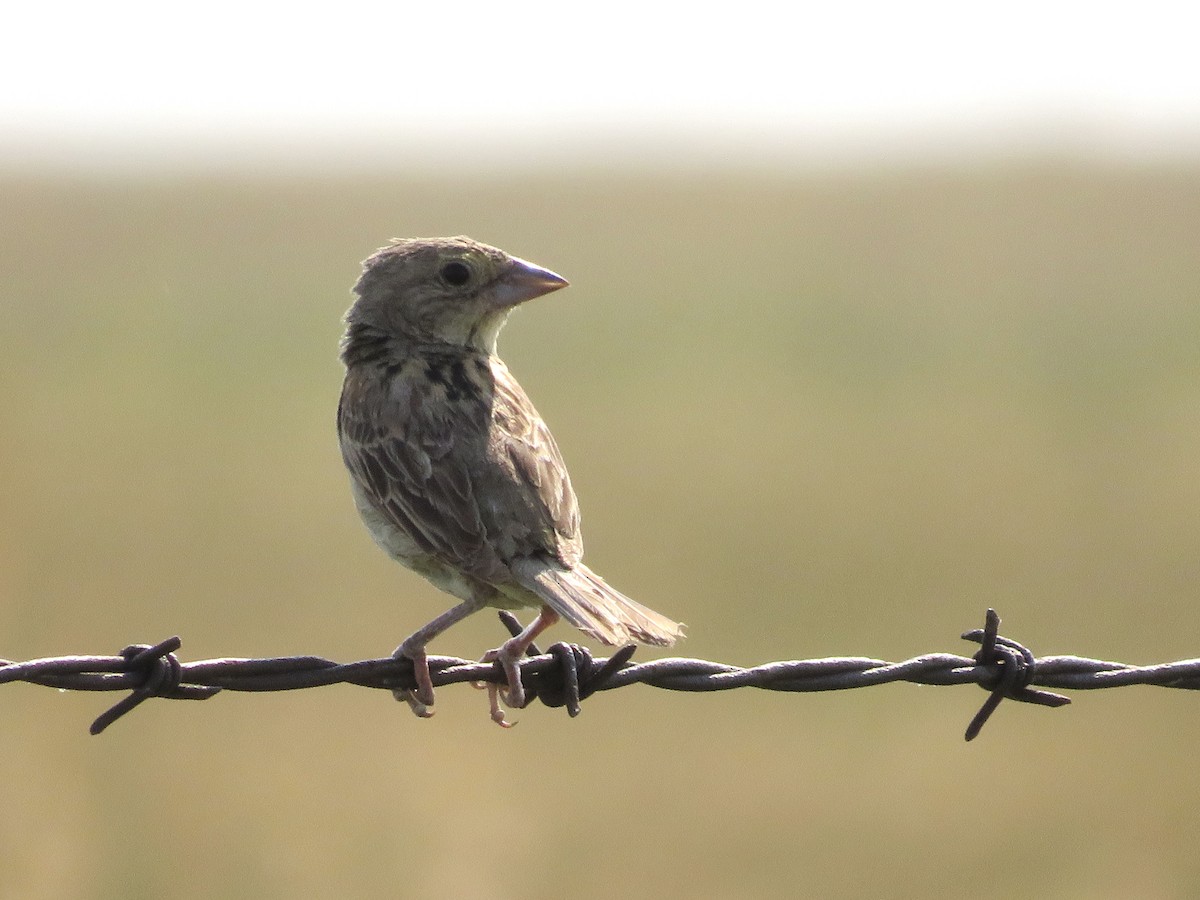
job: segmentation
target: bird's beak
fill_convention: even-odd
[[[506,270],[496,282],[493,291],[494,305],[498,308],[509,308],[567,286],[570,282],[555,273],[519,258],[512,257]]]

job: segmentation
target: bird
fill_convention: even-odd
[[[433,715],[434,695],[425,646],[453,625],[485,607],[538,610],[536,618],[518,634],[484,655],[483,661],[498,661],[508,685],[488,685],[491,718],[504,727],[511,725],[500,703],[517,710],[526,704],[518,664],[536,638],[559,619],[611,647],[632,642],[667,647],[684,635],[684,626],[621,594],[584,564],[579,507],[564,460],[547,425],[497,352],[497,337],[514,307],[567,286],[567,280],[547,269],[465,236],[395,239],[363,261],[340,349],[345,375],[337,413],[338,438],[356,509],[375,542],[390,556],[460,601],[403,640],[392,656],[411,661],[416,688],[395,691],[421,718]]]

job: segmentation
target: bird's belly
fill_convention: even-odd
[[[351,487],[356,508],[361,518],[375,542],[394,559],[411,568],[418,559],[426,555],[408,533],[396,526],[378,511],[370,501],[356,480],[352,476]]]
[[[539,605],[537,598],[513,585],[515,596],[510,596],[443,563],[434,556],[422,550],[413,538],[378,511],[352,476],[351,485],[356,508],[375,543],[392,558],[425,578],[440,589],[462,600],[477,598],[481,589],[487,592],[489,605],[501,608],[515,609]]]

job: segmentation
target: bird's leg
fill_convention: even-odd
[[[537,618],[519,634],[505,642],[500,647],[490,651],[483,657],[482,662],[499,661],[506,677],[508,690],[504,693],[499,685],[492,683],[487,685],[492,720],[504,727],[510,727],[512,723],[507,722],[500,704],[501,700],[511,708],[522,709],[525,704],[525,696],[517,663],[540,634],[560,619],[559,615],[550,606],[543,606]]]
[[[455,624],[483,607],[485,603],[483,599],[474,598],[465,601],[443,613],[406,638],[392,654],[393,658],[407,658],[412,661],[416,690],[400,689],[392,691],[395,697],[408,703],[416,715],[427,718],[433,715],[434,691],[429,670],[425,647],[430,641]]]

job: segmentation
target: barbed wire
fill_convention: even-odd
[[[1200,691],[1200,658],[1145,666],[1063,655],[1036,658],[1024,645],[998,634],[1000,617],[989,608],[984,628],[967,631],[961,638],[982,645],[972,657],[933,652],[895,663],[862,656],[779,661],[747,668],[699,659],[665,658],[643,663],[630,662],[636,647],[628,644],[607,658],[594,658],[586,648],[574,644],[556,643],[543,655],[535,645],[519,665],[528,705],[536,698],[549,707],[565,707],[571,716],[579,715],[581,702],[592,694],[640,683],[667,690],[700,692],[752,687],[772,691],[805,692],[844,690],[897,682],[931,685],[977,684],[990,694],[967,728],[965,738],[972,741],[1004,698],[1053,708],[1071,703],[1070,698],[1036,687],[1087,690],[1140,684]],[[295,690],[343,683],[392,691],[414,688],[411,660],[390,657],[342,663],[315,656],[213,659],[184,663],[174,655],[183,642],[174,636],[153,645],[130,645],[114,656],[63,656],[19,662],[0,660],[0,683],[23,682],[76,691],[132,691],[94,720],[89,731],[95,735],[149,698],[204,700],[224,690],[251,692]],[[453,657],[428,656],[433,685],[440,687],[465,682],[505,683],[499,663],[482,663]],[[514,636],[522,627],[512,613],[500,612],[501,620]]]

